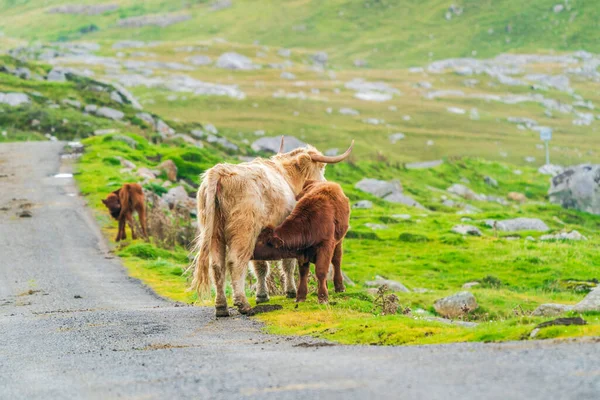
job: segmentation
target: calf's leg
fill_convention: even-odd
[[[341,267],[343,252],[342,241],[335,246],[332,262],[334,273],[333,279],[336,292],[345,292],[345,287],[343,283],[343,277],[341,271]]]
[[[127,221],[130,227],[132,238],[133,239],[135,240],[137,237],[134,228],[134,223],[133,216],[130,212],[128,215],[127,213]]]
[[[296,302],[302,302],[306,301],[307,294],[308,290],[308,279],[310,263],[309,261],[303,261],[299,266],[299,273],[300,277],[299,282],[296,299]]]
[[[147,228],[146,209],[146,205],[147,204],[143,203],[138,207],[137,211],[142,231],[144,238],[148,238]]]
[[[213,281],[216,290],[215,307],[215,313],[216,317],[228,317],[229,313],[227,305],[227,300],[225,290],[226,264],[226,247],[224,242],[220,243],[215,243],[211,249],[210,262],[210,266],[212,273]]]
[[[332,261],[335,243],[324,243],[317,251],[316,261],[315,266],[315,270],[318,282],[318,295],[319,303],[327,303],[328,301],[327,276],[330,265]]]
[[[119,216],[118,223],[118,231],[116,239],[117,243],[121,240],[125,240],[126,238],[125,225],[125,216]]]

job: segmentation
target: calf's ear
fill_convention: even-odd
[[[107,201],[104,199],[101,200],[104,205],[107,205]]]

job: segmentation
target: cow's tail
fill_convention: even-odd
[[[119,192],[119,200],[121,208],[120,214],[120,218],[126,216],[130,209],[130,188],[128,185],[124,185]]]
[[[211,249],[221,245],[217,241],[222,240],[222,235],[218,233],[222,230],[218,196],[218,192],[220,183],[218,174],[209,172],[203,176],[203,181],[197,193],[198,233],[195,242],[194,250],[196,255],[192,264],[188,269],[193,271],[192,289],[197,291],[200,297],[207,296],[210,292],[210,257]]]

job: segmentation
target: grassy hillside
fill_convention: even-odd
[[[431,59],[471,56],[474,50],[479,57],[488,57],[505,51],[576,50],[600,51],[600,34],[596,28],[600,12],[594,0],[573,0],[563,3],[556,0],[537,0],[526,2],[515,0],[463,0],[453,2],[438,0],[331,0],[326,2],[315,0],[296,0],[283,2],[268,0],[231,1],[231,6],[221,9],[213,5],[226,1],[171,1],[153,0],[141,2],[129,0],[75,2],[66,0],[50,1],[1,0],[0,5],[0,30],[7,36],[33,40],[51,41],[80,39],[93,40],[105,39],[168,40],[201,40],[216,36],[232,41],[249,44],[257,40],[268,45],[328,51],[336,64],[350,66],[353,58],[364,58],[374,67],[395,67],[421,64]],[[120,28],[117,21],[124,18],[165,13],[188,14],[192,19],[163,28],[156,27]],[[119,9],[92,16],[82,15],[48,14],[49,10],[62,4],[119,4]],[[452,2],[462,9],[460,15],[451,11],[451,20],[444,18]],[[552,8],[558,4],[566,5],[562,12],[555,13]],[[93,26],[92,33],[83,33]]]

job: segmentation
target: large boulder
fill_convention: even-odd
[[[29,96],[23,93],[0,93],[0,104],[6,104],[10,106],[18,106],[24,104],[28,104],[31,102]]]
[[[595,165],[585,164],[567,168],[564,172],[553,177],[551,181],[551,186],[548,192],[551,203],[559,204],[565,208],[570,208],[595,214],[600,214],[600,165]]]
[[[496,228],[501,231],[511,232],[522,231],[539,231],[544,232],[549,230],[549,228],[544,222],[539,219],[533,218],[517,218],[501,221],[491,220],[487,220],[486,223],[489,227]]]
[[[281,142],[281,136],[275,137],[263,137],[253,142],[251,146],[253,150],[258,151],[264,151],[273,153],[277,153],[279,150]],[[301,147],[305,147],[306,143],[303,142],[296,138],[292,136],[284,136],[284,152],[288,152]]]
[[[466,225],[461,224],[454,226],[451,230],[452,232],[463,235],[479,236],[483,236],[480,230],[476,227],[471,225]]]
[[[574,306],[552,303],[544,304],[539,306],[533,311],[532,316],[558,316],[572,310]]]
[[[164,171],[170,181],[175,182],[177,181],[177,171],[178,171],[177,167],[173,161],[171,160],[166,160],[159,165],[158,168],[160,171]]]
[[[96,115],[106,118],[112,119],[115,120],[120,120],[124,118],[125,114],[122,112],[118,110],[108,107],[100,107],[95,111]]]
[[[183,186],[177,186],[170,189],[162,198],[166,201],[170,208],[173,208],[179,205],[189,208],[193,208],[195,203],[193,198],[189,197]]]
[[[600,286],[595,287],[582,301],[574,306],[574,310],[578,312],[593,311],[600,311]]]
[[[469,188],[464,185],[460,184],[454,184],[448,188],[447,191],[451,193],[459,196],[464,198],[468,200],[481,200],[481,197],[474,192]]]
[[[463,291],[448,297],[437,300],[434,304],[434,308],[437,313],[447,318],[457,318],[466,314],[478,308],[478,305],[474,295],[467,291]]]
[[[390,290],[398,292],[409,292],[411,291],[402,284],[402,283],[384,278],[380,276],[376,276],[374,280],[365,282],[366,287],[374,287],[378,288],[386,284]]]

